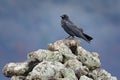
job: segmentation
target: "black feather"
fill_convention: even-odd
[[[83,29],[79,28],[71,21],[70,21],[69,17],[65,14],[61,16],[62,20],[61,21],[61,25],[64,30],[71,36],[74,37],[75,36],[83,39],[89,43],[93,38],[92,37],[88,35],[83,32]]]
[[[90,42],[93,38],[92,37],[84,33],[83,34]]]

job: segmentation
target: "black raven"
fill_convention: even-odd
[[[74,36],[76,36],[83,39],[89,43],[93,38],[90,36],[84,33],[83,29],[77,27],[69,18],[70,17],[65,14],[61,15],[63,16],[59,16],[62,18],[61,23],[62,28],[71,36],[68,36],[68,38],[72,36],[74,39]]]

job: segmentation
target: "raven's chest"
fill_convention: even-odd
[[[64,20],[62,20],[61,23],[62,28],[66,31],[69,35],[74,36],[74,34],[71,29],[68,21]]]
[[[68,27],[67,24],[68,22],[65,20],[61,20],[61,26],[64,28]]]

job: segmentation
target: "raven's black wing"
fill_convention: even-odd
[[[82,38],[88,42],[90,42],[91,39],[92,41],[92,37],[88,36],[87,34],[83,33],[83,29],[79,28],[70,21],[66,21],[65,23],[66,23],[67,28],[73,32],[75,36]]]

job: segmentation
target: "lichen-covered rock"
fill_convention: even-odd
[[[65,66],[68,68],[72,68],[70,69],[74,70],[75,74],[76,74],[77,78],[81,78],[79,77],[83,75],[87,75],[87,74],[89,70],[86,66],[83,66],[81,62],[76,59],[70,59],[72,60],[68,60],[65,64]]]
[[[57,49],[61,54],[62,52],[62,54],[64,57],[64,62],[68,61],[67,60],[76,58],[77,56],[74,54],[73,53],[70,47],[74,46],[73,45],[75,46],[76,41],[74,41],[74,44],[69,42],[71,41],[68,39],[69,40],[64,39],[64,40],[57,41],[53,44],[56,51]],[[67,42],[68,42],[68,43],[67,44]],[[77,45],[77,44],[76,43],[76,45]]]
[[[27,61],[18,63],[10,63],[6,64],[2,70],[3,74],[7,77],[18,76],[26,76],[32,69],[37,63],[38,65],[38,61],[28,60]]]
[[[71,68],[63,68],[65,69],[61,70],[63,76],[62,80],[78,80],[74,72]]]
[[[95,52],[90,52],[82,48],[80,41],[77,40],[72,38],[65,39],[57,41],[54,43],[52,43],[48,44],[48,50],[40,49],[36,51],[34,51],[28,54],[27,59],[25,62],[17,63],[10,63],[5,65],[2,71],[3,71],[3,73],[6,77],[10,77],[11,79],[12,80],[117,80],[117,78],[113,76],[112,77],[110,73],[101,68],[101,64],[99,54]]]
[[[6,64],[4,68],[3,67],[3,71],[2,71],[4,75],[8,77],[12,77],[14,75],[23,75],[29,70],[28,63],[26,62],[22,62],[24,63],[12,63]]]
[[[81,45],[80,41],[72,38],[73,39],[69,38],[71,39],[68,38],[68,39],[59,40],[53,43],[54,44],[50,43],[48,46],[48,50],[53,51],[54,51],[58,50],[62,47],[59,45],[64,44],[68,47],[71,48],[75,47],[74,48],[74,49],[78,47],[76,46],[81,46]]]
[[[25,80],[26,77],[24,76],[13,76],[12,75],[11,80]]]
[[[35,66],[28,76],[27,76],[26,80],[37,80],[35,79],[42,80],[53,80],[57,78],[61,77],[61,72],[59,72],[65,68],[64,65],[59,62],[54,62],[44,61]]]
[[[89,72],[89,76],[90,76],[95,80],[117,80],[117,78],[113,76],[110,76],[112,75],[105,70],[100,68],[97,69],[93,70],[90,74]]]
[[[52,51],[40,49],[39,50],[32,52],[28,54],[28,59],[35,59],[41,62],[44,61],[55,61],[62,62],[63,58],[62,54],[58,51]]]
[[[79,80],[94,80],[84,75],[82,76],[81,76]]]
[[[78,54],[77,59],[79,60],[85,65],[89,68],[93,69],[99,67],[100,67],[101,63],[100,62],[99,55],[96,53],[95,52],[91,53],[87,51],[83,48],[80,46],[78,47],[77,48]]]

